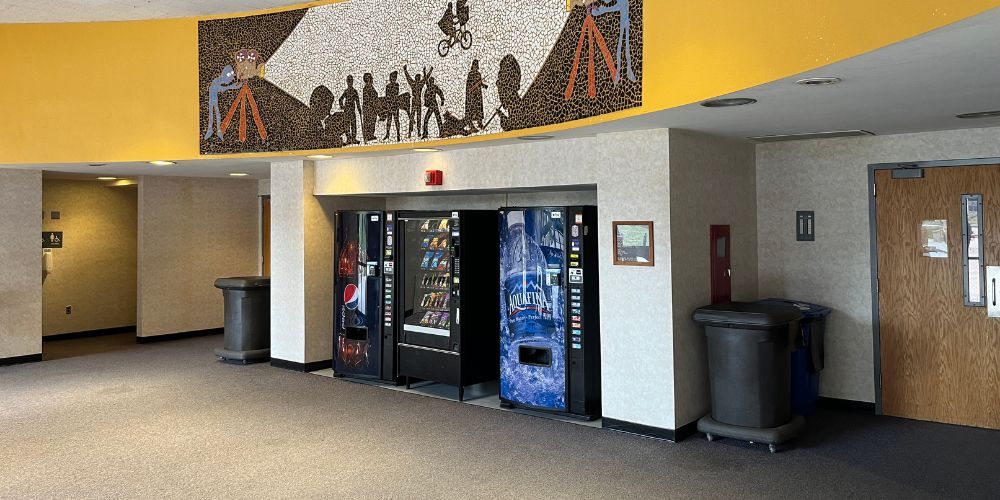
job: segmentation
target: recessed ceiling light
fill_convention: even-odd
[[[116,177],[102,176],[96,178],[98,179],[96,180],[105,181],[113,181],[118,179]]]
[[[248,173],[240,172],[233,172],[228,174],[229,176],[240,177],[248,176],[249,175]]]
[[[425,147],[426,148],[414,148],[413,151],[418,152],[440,152],[441,150],[442,149]]]
[[[518,139],[525,141],[537,141],[548,140],[554,137],[550,135],[530,135],[526,136],[518,137]]]
[[[842,82],[842,79],[837,77],[815,77],[811,78],[807,78],[796,81],[796,83],[800,85],[815,86],[834,85]]]
[[[723,98],[721,99],[710,100],[701,103],[701,106],[712,108],[731,107],[749,105],[759,102],[757,100],[750,98]]]
[[[957,118],[964,119],[974,119],[996,117],[1000,117],[1000,110],[995,111],[991,111],[979,112],[967,113],[956,115]]]
[[[176,162],[170,161],[158,160],[154,160],[147,163],[157,166],[169,166],[176,165]]]
[[[847,137],[872,136],[876,134],[863,130],[856,129],[854,130],[831,131],[804,133],[770,135],[747,137],[750,140],[763,143],[813,139],[823,139]]]
[[[331,159],[334,157],[331,155],[322,154],[319,154],[315,155],[310,155],[306,157],[307,159],[316,160],[324,160]]]

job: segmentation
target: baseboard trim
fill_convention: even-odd
[[[160,335],[143,337],[139,336],[136,337],[136,342],[140,344],[146,344],[177,340],[198,337],[216,335],[220,335],[224,333],[224,328],[215,328],[211,329],[199,330]]]
[[[696,433],[696,422],[689,423],[677,429],[668,429],[640,424],[604,417],[602,420],[602,427],[606,429],[675,442],[679,442]]]
[[[270,363],[273,367],[291,370],[306,373],[325,369],[332,368],[332,359],[307,363],[300,363],[272,357]]]
[[[875,413],[876,409],[875,403],[835,398],[824,397],[820,397],[817,402],[817,406],[829,409],[847,410],[871,413]]]
[[[674,431],[676,436],[675,442],[679,442],[684,440],[696,434],[697,432],[697,420],[680,427]]]
[[[36,354],[4,358],[0,358],[0,366],[8,366],[13,365],[30,363],[39,362],[43,361],[43,355],[40,353]]]
[[[134,333],[136,330],[136,325],[125,326],[75,332],[60,334],[55,334],[43,336],[43,341],[55,341],[94,337],[126,333]]]

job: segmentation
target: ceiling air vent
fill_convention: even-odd
[[[747,139],[757,142],[763,143],[770,142],[778,142],[802,140],[813,139],[825,139],[843,137],[871,136],[876,134],[863,130],[846,130],[844,131],[836,131],[794,134],[772,135],[749,137]]]

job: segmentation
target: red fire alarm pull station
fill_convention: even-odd
[[[443,172],[439,170],[428,170],[424,172],[425,185],[430,186],[439,186],[443,184]]]

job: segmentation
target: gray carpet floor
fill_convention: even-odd
[[[729,440],[710,443],[699,437],[672,443],[258,365],[243,367],[216,363],[211,350],[222,342],[218,336],[161,343],[86,350],[87,340],[60,341],[59,349],[69,352],[77,342],[85,353],[35,364],[0,367],[0,498],[446,498],[532,499],[539,498],[996,498],[1000,488],[1000,432],[879,417],[857,412],[825,410],[809,420],[809,432],[794,447],[773,456],[765,448]]]

